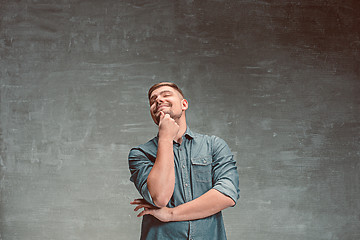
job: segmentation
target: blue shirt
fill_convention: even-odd
[[[239,178],[235,161],[231,152],[225,141],[217,137],[204,135],[192,132],[188,127],[180,144],[173,142],[175,175],[175,185],[173,194],[167,206],[171,208],[193,200],[202,195],[211,189],[215,189],[233,199],[236,204],[239,197]],[[144,215],[141,230],[141,239],[157,240],[180,239],[202,239],[207,240],[212,239],[221,240],[226,239],[225,229],[221,212],[202,219],[189,221],[171,222],[164,223],[150,215]],[[129,167],[131,174],[130,180],[133,182],[141,195],[146,201],[155,206],[147,187],[147,178],[154,164],[156,158],[158,142],[158,137],[154,137],[153,139],[142,145],[131,149],[129,155]]]

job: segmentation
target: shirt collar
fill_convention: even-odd
[[[187,128],[183,136],[184,136],[189,139],[193,139],[195,135],[194,134],[190,129],[188,126]],[[159,135],[157,132],[156,138],[160,137],[159,136]]]
[[[193,139],[194,138],[194,134],[190,129],[188,126],[184,134],[184,136],[188,138],[189,139]]]

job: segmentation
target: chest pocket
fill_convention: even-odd
[[[195,174],[195,180],[198,182],[211,182],[212,180],[212,173],[211,175],[212,169],[211,165],[212,161],[212,157],[210,156],[204,156],[202,157],[192,158],[191,160],[193,171],[194,176]]]

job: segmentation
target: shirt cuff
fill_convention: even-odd
[[[238,190],[230,180],[226,179],[222,179],[218,181],[213,188],[217,190],[223,194],[229,197],[235,202],[235,206],[239,197],[239,194],[240,190]]]

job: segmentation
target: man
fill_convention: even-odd
[[[234,206],[239,196],[238,184],[239,180],[235,161],[229,148],[223,140],[217,137],[198,134],[193,132],[187,127],[185,113],[188,108],[188,103],[180,89],[173,83],[163,82],[154,85],[150,88],[148,94],[150,105],[150,112],[153,119],[159,128],[157,136],[148,142],[132,149],[129,154],[129,167],[131,174],[131,180],[134,184],[143,198],[134,200],[131,204],[136,205],[134,211],[143,209],[137,216],[143,217],[141,239],[192,239],[221,240],[226,238],[223,220],[221,212],[225,208]]]

